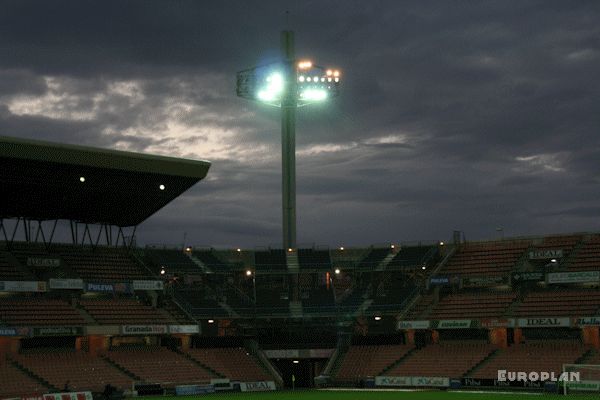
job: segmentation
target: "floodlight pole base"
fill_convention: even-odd
[[[285,67],[286,83],[285,93],[281,108],[282,159],[282,200],[283,222],[283,243],[284,249],[296,249],[296,184],[295,161],[295,116],[297,104],[297,87],[295,68],[294,31],[282,31],[281,38],[281,49]]]

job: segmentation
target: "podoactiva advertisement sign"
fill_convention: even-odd
[[[274,381],[259,381],[255,382],[240,382],[240,388],[242,392],[249,392],[268,391],[272,391],[276,390],[276,386]]]

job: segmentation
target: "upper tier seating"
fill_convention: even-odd
[[[43,298],[13,299],[0,299],[0,320],[8,325],[17,326],[58,326],[62,325],[73,326],[85,325],[86,323],[82,315],[68,303],[64,301]]]
[[[22,271],[20,267],[13,262],[9,253],[0,250],[0,280],[23,280],[27,279],[27,275]]]
[[[363,268],[374,269],[391,253],[391,249],[387,247],[385,248],[372,248],[368,254],[359,262],[358,267]]]
[[[218,373],[229,379],[249,382],[258,381],[273,380],[261,367],[253,357],[244,348],[196,348],[187,350],[187,353],[194,359],[216,371]]]
[[[134,299],[82,299],[80,302],[81,306],[100,324],[112,324],[116,325],[127,324],[176,324],[175,319],[163,310],[158,310],[140,303]]]
[[[329,250],[302,249],[298,249],[298,260],[300,268],[309,269],[316,269],[331,270],[332,265]]]
[[[119,365],[137,376],[147,383],[161,383],[165,387],[173,387],[180,384],[192,384],[197,383],[206,384],[212,379],[218,376],[203,368],[194,362],[179,354],[171,351],[163,347],[129,347],[125,348],[117,348],[106,353],[106,356]]]
[[[268,251],[255,251],[255,266],[257,271],[285,270],[287,269],[287,260],[285,250],[281,249],[272,249]]]
[[[20,397],[23,395],[41,395],[48,392],[49,389],[26,374],[15,366],[11,365],[9,361],[2,358],[0,358],[0,398],[7,398]]]
[[[224,262],[217,257],[212,250],[194,250],[193,256],[197,258],[205,265],[211,270],[215,272],[226,272],[230,270],[232,266],[225,262]]]
[[[152,279],[149,273],[138,264],[122,249],[103,247],[98,247],[94,249],[88,248],[62,245],[56,247],[56,251],[82,279],[92,281],[122,281]]]
[[[501,317],[506,312],[508,307],[517,298],[517,293],[513,292],[486,292],[484,293],[465,293],[451,294],[441,299],[439,303],[435,305],[428,317],[431,319],[460,319],[483,318],[494,318]]]
[[[572,317],[591,316],[597,315],[600,310],[600,290],[570,290],[565,289],[559,290],[533,292],[529,293],[514,313],[517,316],[527,316],[531,317],[546,316],[568,316]]]
[[[131,388],[132,379],[103,359],[83,352],[62,352],[38,353],[34,354],[18,355],[13,357],[16,361],[57,388],[62,389],[67,381],[72,391],[88,391],[101,392],[107,383],[122,390]]]
[[[568,271],[596,271],[600,270],[600,236],[593,236],[590,240],[586,242],[577,252],[574,258],[570,263],[568,267]]]
[[[557,375],[561,373],[563,364],[569,363],[573,363],[585,353],[586,349],[579,341],[569,340],[547,340],[542,341],[533,341],[510,346],[509,348],[500,350],[497,354],[479,368],[469,375],[476,378],[497,378],[498,370],[503,369],[509,371],[539,371],[555,372]]]
[[[434,249],[434,246],[415,246],[405,247],[403,246],[396,254],[393,258],[388,265],[388,267],[413,267],[418,266],[422,264],[423,260],[428,253]]]
[[[460,341],[449,341],[436,344],[431,344],[419,350],[416,350],[412,353],[398,365],[385,373],[389,376],[445,376],[453,378],[460,378],[495,350],[494,346],[490,344],[482,342],[474,342],[472,343]]]
[[[383,370],[404,356],[415,347],[404,345],[383,345],[377,346],[369,345],[365,346],[361,345],[352,345],[344,357],[335,379],[342,382],[353,382],[366,377],[371,377],[379,375]]]
[[[522,256],[529,245],[529,241],[502,241],[500,242],[474,243],[467,243],[452,257],[446,266],[442,269],[441,274],[451,275],[456,274],[463,276],[500,275],[505,275],[509,273],[518,259]]]
[[[158,249],[146,248],[144,251],[145,257],[149,260],[149,264],[153,265],[156,273],[160,273],[161,267],[165,267],[169,273],[176,274],[202,274],[203,272],[198,265],[191,260],[187,255],[180,250],[166,249]]]

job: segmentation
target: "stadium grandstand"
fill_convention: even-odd
[[[66,391],[82,393],[145,394],[196,394],[219,390],[230,391],[324,386],[361,387],[493,388],[539,391],[559,391],[557,383],[549,380],[501,382],[497,371],[548,371],[558,374],[569,368],[580,371],[588,391],[600,392],[600,325],[600,233],[582,233],[468,242],[456,232],[450,241],[392,243],[352,248],[308,246],[301,248],[224,249],[201,247],[137,246],[135,239],[136,226],[205,177],[210,163],[9,138],[0,138],[1,186],[0,213],[0,398],[27,398]]]

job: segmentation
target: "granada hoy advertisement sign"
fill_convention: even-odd
[[[125,325],[121,327],[121,333],[124,335],[147,335],[160,334],[164,334],[168,333],[167,325]]]

